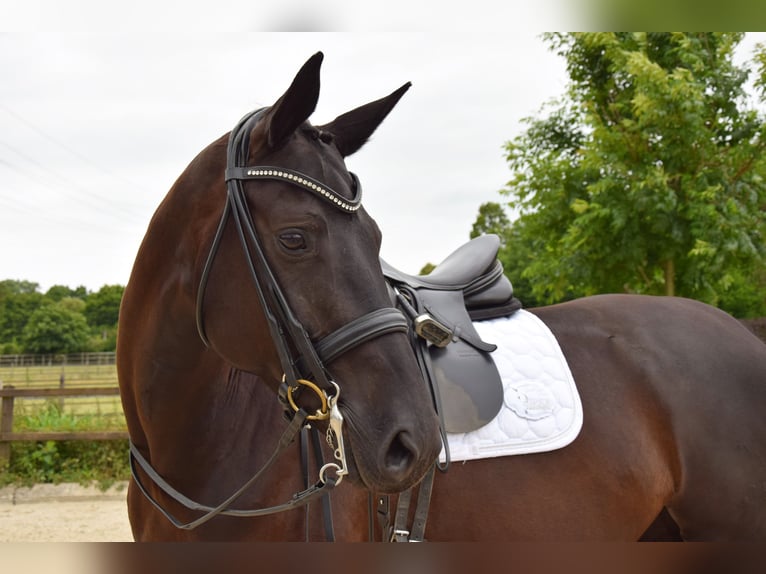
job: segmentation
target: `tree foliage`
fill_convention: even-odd
[[[510,220],[506,214],[504,208],[499,203],[493,202],[488,202],[481,205],[479,209],[479,213],[470,233],[470,237],[474,238],[481,235],[492,234],[496,235],[501,239],[501,244],[505,244],[505,234],[510,224]]]
[[[26,293],[36,293],[39,289],[39,284],[24,280],[15,280],[8,279],[0,281],[0,301],[10,296]]]
[[[119,309],[124,289],[122,285],[105,285],[98,291],[88,296],[85,305],[84,314],[90,324],[94,326],[109,326],[114,325],[118,322]]]
[[[45,297],[54,301],[59,301],[65,298],[75,298],[83,300],[88,296],[88,292],[84,286],[80,286],[75,289],[62,285],[55,285],[46,290]]]
[[[89,292],[82,285],[74,289],[61,285],[55,285],[42,294],[37,283],[14,280],[0,281],[0,353],[40,353],[51,354],[86,351],[110,351],[115,349],[118,313],[124,287],[119,285],[107,285],[95,292]]]
[[[17,293],[4,296],[0,302],[0,341],[5,342],[11,342],[18,339],[30,316],[40,305],[43,300],[43,296],[38,292],[29,292],[23,291]]]
[[[80,313],[71,310],[65,306],[57,303],[52,304],[48,303],[40,307],[32,313],[22,332],[22,339],[26,352],[43,354],[62,353],[69,353],[83,350],[87,345],[89,334],[88,326],[84,316]]]
[[[624,292],[682,295],[717,304],[738,305],[737,293],[756,301],[759,295],[742,287],[763,281],[766,190],[766,125],[762,116],[749,105],[745,91],[748,69],[734,64],[732,55],[743,34],[737,33],[579,33],[545,35],[546,42],[566,60],[570,81],[567,96],[542,108],[540,116],[526,119],[526,131],[505,145],[512,176],[504,192],[521,215],[512,225],[514,237],[508,247],[529,254],[523,265],[525,277],[533,279],[534,296],[544,303],[601,292]],[[762,46],[756,57],[761,75],[756,83],[764,94],[766,59]],[[757,285],[763,301],[766,285]]]

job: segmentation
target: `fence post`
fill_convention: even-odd
[[[0,434],[12,433],[13,424],[14,396],[3,396],[0,405]],[[11,445],[10,441],[6,441],[0,440],[0,468],[4,468],[10,461],[10,453]],[[12,389],[13,385],[7,385],[5,388]],[[0,389],[4,388],[0,380]]]
[[[62,369],[59,380],[59,388],[62,389],[65,387],[65,375],[64,368],[62,365]],[[59,413],[63,413],[64,409],[64,398],[62,395],[58,400]]]

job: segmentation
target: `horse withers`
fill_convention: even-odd
[[[380,231],[361,205],[361,182],[346,168],[343,158],[361,147],[409,87],[409,83],[388,96],[341,115],[327,125],[313,126],[307,120],[317,104],[321,52],[307,61],[283,96],[272,106],[247,115],[234,130],[202,151],[179,177],[155,213],[139,251],[122,301],[118,342],[118,375],[131,443],[134,476],[128,492],[129,517],[136,540],[295,540],[323,538],[321,512],[295,510],[316,493],[347,478],[335,497],[335,529],[340,538],[361,539],[367,535],[351,522],[367,510],[367,491],[397,492],[418,482],[439,453],[438,422],[411,351],[404,316],[392,306],[379,264]],[[322,430],[325,458],[300,465],[296,437],[308,425]]]

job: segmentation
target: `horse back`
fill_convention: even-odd
[[[624,295],[603,295],[531,310],[547,323],[558,339],[578,383],[602,387],[582,389],[587,396],[619,392],[643,399],[629,404],[634,409],[643,410],[665,439],[663,443],[674,479],[674,492],[666,503],[686,538],[710,538],[713,532],[720,536],[724,525],[729,537],[746,538],[766,535],[766,519],[761,511],[766,497],[766,345],[733,317],[713,307],[689,299]],[[585,411],[585,417],[599,417],[601,413]]]

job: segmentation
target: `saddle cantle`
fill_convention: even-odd
[[[452,253],[429,274],[422,276],[410,275],[397,270],[381,260],[382,269],[394,297],[412,321],[416,354],[426,377],[431,383],[435,403],[440,415],[444,432],[455,433],[469,432],[485,425],[496,416],[503,404],[503,389],[499,374],[490,355],[497,347],[482,340],[473,325],[473,321],[510,315],[521,307],[497,257],[500,241],[496,235],[484,235],[471,240]]]

